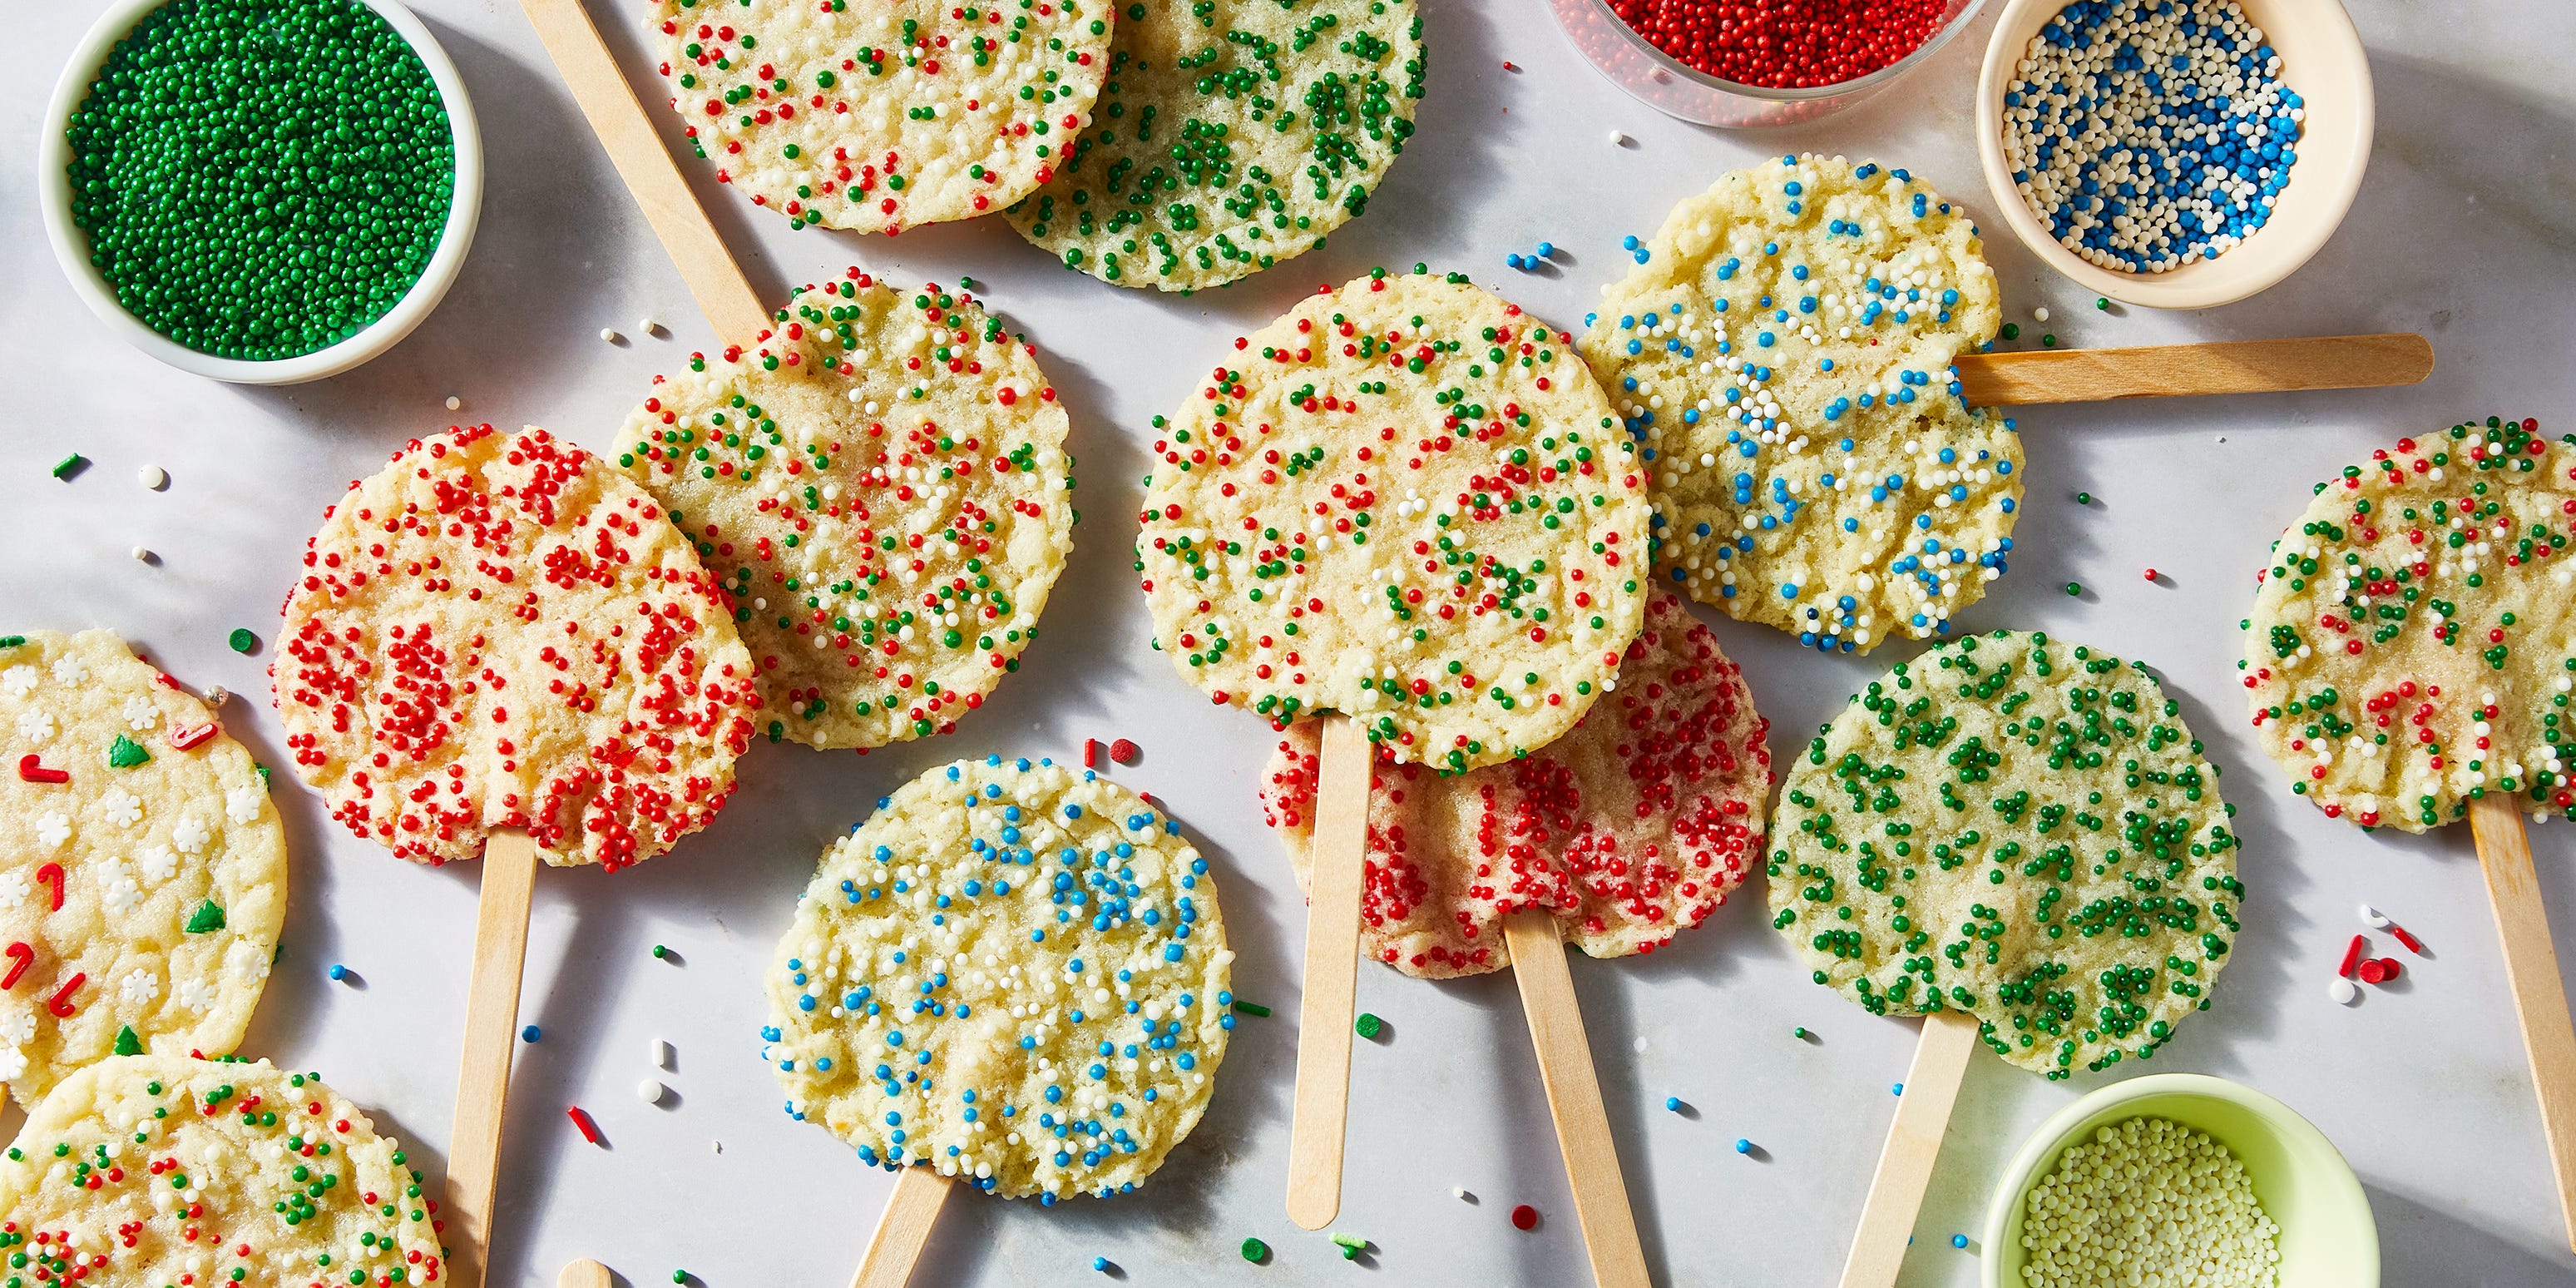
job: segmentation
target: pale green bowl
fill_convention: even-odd
[[[2377,1288],[2381,1272],[2375,1224],[2365,1194],[2345,1159],[2312,1124],[2275,1098],[2227,1080],[2195,1074],[2157,1074],[2126,1080],[2094,1091],[2055,1115],[2021,1146],[1992,1195],[1983,1234],[1982,1265],[1985,1288],[2025,1288],[2020,1237],[2028,1192],[2057,1166],[2063,1152],[2098,1129],[2139,1115],[2165,1118],[2203,1132],[2227,1147],[2245,1166],[2261,1205],[2279,1229],[2279,1288]]]

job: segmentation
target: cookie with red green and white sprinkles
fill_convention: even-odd
[[[1583,350],[1653,472],[1656,576],[1741,619],[1775,626],[1824,651],[1865,652],[1894,635],[1933,639],[2005,569],[2020,495],[2021,448],[2013,422],[1963,405],[1952,364],[1989,342],[2001,323],[1996,284],[1966,214],[1902,172],[1807,154],[1729,173],[1705,194],[1680,203],[1589,319]]]
[[[1510,963],[1500,924],[1510,912],[1536,908],[1553,913],[1567,942],[1596,959],[1654,951],[1710,915],[1763,857],[1763,822],[1772,773],[1766,730],[1740,672],[1675,595],[1657,593],[1648,603],[1644,630],[1627,651],[1617,690],[1601,698],[1568,734],[1521,760],[1447,776],[1382,760],[1375,766],[1363,892],[1363,949],[1371,956],[1417,978],[1447,978],[1500,970]],[[1263,790],[1265,820],[1279,837],[1303,883],[1307,878],[1319,742],[1310,724],[1288,729],[1272,759]]]
[[[2290,772],[2293,791],[2362,826],[2424,831],[2464,816],[2472,799],[2499,792],[2535,818],[2576,817],[2576,715],[2569,714],[2576,659],[2576,436],[2545,437],[2536,420],[2489,418],[2383,448],[2317,486],[2309,507],[2275,544],[2245,627],[2244,681],[2264,748]]]
[[[916,225],[969,218],[1008,207],[1048,180],[1087,121],[1108,64],[1112,13],[1105,0],[746,0],[656,0],[653,10],[671,102],[701,154],[717,162],[719,180],[741,187],[755,204],[784,213],[795,228],[811,224],[891,234]]]
[[[1109,1195],[1140,1185],[1200,1121],[1232,1026],[1229,952],[1209,865],[1168,817],[1108,779],[1052,761],[993,757],[933,769],[878,802],[876,812],[828,851],[801,900],[766,981],[772,1009],[762,1051],[788,1092],[789,1115],[829,1127],[872,1165],[925,1166],[999,1197]]]
[[[111,1058],[70,1075],[34,1108],[0,1164],[0,1244],[7,1247],[9,1268],[0,1284],[23,1288],[79,1282],[119,1285],[251,1284],[311,1286],[431,1284],[446,1280],[448,1266],[422,1175],[396,1141],[378,1135],[363,1112],[310,1074],[283,1072],[264,1062],[210,1061],[166,1054]]]
[[[2184,1017],[2204,1007],[2238,928],[2237,846],[2212,763],[2144,666],[2038,634],[2000,631],[1944,644],[1867,685],[1791,766],[1776,813],[1768,895],[1774,923],[1824,983],[1878,1015],[1963,1011],[1980,1021],[1983,1043],[2008,1062],[2055,1079],[2154,1054]]]
[[[1235,341],[1240,366],[1219,366],[1173,418],[1158,421],[1136,559],[1162,651],[1216,702],[1255,710],[1280,727],[1329,709],[1350,715],[1397,760],[1459,771],[1525,754],[1563,735],[1611,682],[1641,623],[1646,483],[1631,444],[1564,334],[1468,283],[1463,275],[1435,276],[1374,274],[1310,297],[1259,333]]]
[[[1007,212],[1019,233],[1071,267],[1116,285],[1186,291],[1233,281],[1323,245],[1327,234],[1357,215],[1411,135],[1427,67],[1414,0],[1154,0],[1126,5],[1119,14],[1099,107],[1052,179]]]
[[[657,381],[618,439],[618,464],[656,495],[732,599],[736,624],[755,659],[770,713],[767,732],[823,748],[872,747],[949,730],[1014,668],[1071,549],[1072,503],[1066,415],[1031,346],[962,292],[896,289],[852,268],[845,279],[794,293],[771,334],[712,358],[693,354],[687,371]]]
[[[380,474],[354,484],[307,546],[304,575],[288,595],[271,677],[297,774],[323,794],[335,821],[409,859],[433,864],[477,857],[492,829],[524,828],[548,864],[620,867],[654,856],[709,821],[733,790],[733,761],[749,744],[762,700],[723,592],[653,497],[605,462],[534,427],[508,435],[483,424],[411,441]]]
[[[69,636],[47,630],[0,637],[0,761],[15,768],[0,778],[0,1080],[21,1106],[32,1106],[69,1072],[121,1053],[229,1052],[240,1041],[269,973],[287,900],[287,844],[262,771],[200,701],[136,655],[112,632],[96,630]]]

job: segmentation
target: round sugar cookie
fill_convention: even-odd
[[[505,435],[484,424],[411,441],[381,473],[353,485],[308,544],[305,574],[288,595],[271,677],[297,773],[326,797],[334,820],[405,858],[434,864],[478,856],[491,829],[526,828],[548,864],[620,867],[654,856],[707,822],[733,790],[733,760],[748,747],[760,703],[749,655],[735,633],[724,595],[652,497],[602,461],[535,428]]]
[[[1103,0],[830,0],[655,0],[653,10],[672,106],[719,177],[800,227],[810,224],[892,234],[917,225],[968,218],[1003,209],[1046,182],[1089,117],[1108,64],[1113,9]]]
[[[2021,490],[2022,450],[2012,421],[1964,406],[1951,364],[1992,340],[2000,321],[1996,284],[1967,215],[1900,171],[1807,154],[1725,174],[1707,193],[1680,203],[1588,321],[1582,351],[1642,446],[1653,477],[1656,576],[1737,618],[1782,628],[1821,650],[1864,653],[1894,635],[1933,639],[2006,568]]]
[[[2485,792],[2504,792],[2531,815],[2576,817],[2576,721],[2567,696],[2576,686],[2576,520],[2576,437],[2545,438],[2535,420],[2490,419],[2399,442],[2319,485],[2308,508],[2274,545],[2245,628],[2244,681],[2264,748],[2290,772],[2293,791],[2362,826],[2421,831],[2456,820]]]
[[[874,1165],[923,1165],[1002,1197],[1105,1195],[1134,1189],[1189,1133],[1204,1113],[1231,1026],[1228,950],[1209,864],[1180,834],[1180,825],[1112,781],[1047,760],[989,758],[933,769],[877,802],[877,811],[825,854],[767,977],[772,1010],[763,1053],[788,1091],[790,1116],[826,1125]]]
[[[0,1165],[0,1235],[8,1245],[8,1282],[27,1288],[77,1282],[117,1286],[431,1284],[447,1280],[447,1260],[420,1174],[394,1140],[377,1135],[363,1112],[309,1074],[285,1073],[264,1062],[213,1061],[157,1054],[112,1058],[71,1074],[34,1108]]]
[[[2202,1007],[2238,929],[2237,840],[2200,745],[2144,666],[2037,634],[2000,631],[1943,644],[1873,682],[1812,742],[1787,775],[1775,822],[1768,895],[1774,923],[1825,983],[1880,1015],[1962,1010],[1980,1020],[1984,1043],[2009,1062],[2056,1079],[2154,1053],[2182,1018]]]
[[[1379,274],[1309,298],[1258,334],[1236,341],[1241,367],[1221,366],[1170,420],[1158,420],[1137,559],[1162,650],[1212,698],[1288,723],[1328,709],[1350,714],[1397,760],[1459,771],[1541,748],[1570,728],[1611,680],[1641,621],[1646,479],[1598,388],[1561,333],[1456,276]]]
[[[22,1107],[33,1105],[68,1073],[119,1053],[229,1053],[241,1039],[269,973],[288,897],[286,839],[262,772],[245,749],[220,729],[210,708],[133,654],[111,631],[95,630],[71,636],[45,630],[0,637],[0,753],[13,770],[0,780],[0,1066],[0,1080]]]
[[[1370,194],[1411,136],[1427,68],[1414,0],[1152,0],[1128,6],[1117,23],[1098,110],[1052,179],[1007,212],[1022,236],[1074,268],[1113,284],[1184,291],[1231,282],[1323,245],[1327,234],[1361,213]]]
[[[824,748],[873,747],[948,730],[1015,666],[1072,547],[1071,460],[1063,449],[1069,421],[1031,346],[966,296],[931,285],[900,291],[854,269],[850,277],[793,294],[774,334],[662,378],[619,435],[618,464],[659,498],[725,590],[764,687],[769,733]]]
[[[1651,952],[1713,913],[1763,855],[1763,821],[1771,777],[1766,721],[1757,714],[1741,673],[1676,597],[1659,593],[1648,601],[1644,630],[1627,651],[1618,688],[1598,701],[1569,733],[1525,759],[1442,777],[1415,765],[1377,764],[1373,785],[1363,901],[1363,951],[1418,978],[1447,978],[1500,970],[1510,964],[1501,921],[1511,911],[1541,907],[1553,913],[1567,942],[1595,958]],[[1309,724],[1288,729],[1272,759],[1263,789],[1264,815],[1306,883],[1320,742]]]

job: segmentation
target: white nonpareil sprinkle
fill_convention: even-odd
[[[659,1081],[650,1078],[640,1081],[637,1087],[637,1096],[647,1104],[660,1104],[667,1090]]]
[[[2327,986],[2327,994],[2330,1000],[2340,1005],[2350,1005],[2359,998],[2359,988],[2350,979],[2340,976],[2331,977]]]
[[[602,341],[613,344],[618,343],[621,339],[619,333],[609,328],[603,328],[599,334]]]
[[[460,410],[463,402],[459,396],[451,395],[445,399],[445,406],[447,410],[452,411]]]
[[[146,547],[138,545],[132,548],[131,555],[136,561],[147,564],[151,564],[157,561],[155,553]]]
[[[663,332],[663,326],[655,319],[648,317],[638,320],[639,332],[648,336],[660,336]]]
[[[2050,311],[2044,306],[2035,308],[2033,316],[2035,321],[2045,323],[2050,319]]]
[[[2021,1244],[2027,1257],[2022,1277],[2031,1288],[2092,1288],[2096,1285],[2155,1285],[2159,1288],[2274,1288],[2279,1268],[2278,1229],[2256,1200],[2251,1179],[2229,1149],[2202,1133],[2170,1120],[2142,1116],[2099,1128],[2089,1140],[2069,1148],[2051,1173],[2027,1194]]]
[[[157,491],[165,487],[169,481],[169,474],[159,466],[145,465],[138,472],[138,482],[146,489]]]
[[[1621,131],[1614,129],[1608,133],[1608,141],[1612,147],[1623,147],[1628,141],[1628,137]]]

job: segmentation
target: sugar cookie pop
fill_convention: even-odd
[[[1122,1194],[1144,1181],[1202,1117],[1231,1027],[1230,961],[1209,863],[1180,835],[1180,825],[1114,782],[1052,761],[994,757],[935,768],[878,801],[876,812],[824,856],[771,966],[763,1054],[788,1092],[787,1112],[852,1142],[862,1160],[903,1173],[856,1282],[899,1286],[906,1278],[950,1181],[1007,1198]]]
[[[707,822],[733,789],[733,759],[748,747],[759,702],[750,657],[734,632],[721,590],[653,499],[600,460],[535,428],[510,435],[482,425],[416,440],[332,508],[306,552],[306,572],[287,599],[273,681],[295,768],[350,830],[417,862],[486,858],[450,1172],[466,1241],[486,1258],[534,861],[619,868],[654,856]]]
[[[770,711],[767,732],[823,748],[868,747],[949,731],[962,713],[980,705],[1036,634],[1038,617],[1072,547],[1072,477],[1064,443],[1069,421],[1029,342],[1010,333],[968,294],[932,284],[904,291],[852,267],[842,280],[799,289],[762,335],[664,378],[628,420],[615,449],[617,463],[658,497],[732,598],[736,623],[757,662]]]
[[[1872,683],[1811,742],[1784,782],[1768,876],[1773,922],[1824,983],[1878,1015],[1924,1015],[1923,1035],[1840,1283],[1881,1288],[1894,1283],[1969,1054],[1980,1044],[2010,1063],[2055,1079],[2152,1055],[2184,1017],[2203,1007],[2237,930],[2236,848],[2211,763],[2145,667],[2037,634],[2000,631],[1943,645]]]
[[[422,1197],[422,1176],[394,1140],[378,1136],[362,1112],[310,1074],[286,1073],[263,1062],[210,1061],[171,1055],[133,1055],[108,1059],[73,1072],[32,1109],[0,1166],[0,1240],[9,1245],[9,1283],[25,1286],[87,1282],[105,1285],[422,1285],[454,1282],[439,1232],[435,1203]]]
[[[1996,284],[1966,213],[1902,171],[1806,154],[1724,174],[1706,194],[1681,202],[1588,319],[1582,351],[1640,443],[1653,480],[1656,578],[1740,619],[1779,627],[1819,650],[1865,653],[1890,637],[1937,638],[2006,566],[2021,489],[2022,450],[2012,421],[1967,406],[1954,363],[1992,340],[2000,323]]]
[[[36,632],[0,637],[0,760],[16,767],[0,784],[0,1078],[21,1107],[33,1107],[64,1075],[117,1053],[229,1053],[240,1040],[269,973],[286,909],[286,838],[260,769],[204,704],[136,656],[111,632]]]
[[[2576,553],[2576,437],[2544,438],[2536,421],[2494,418],[2399,442],[2319,485],[2307,509],[2274,545],[2246,626],[2245,679],[2260,740],[2290,773],[2293,791],[2361,827],[2425,831],[2468,816],[2493,905],[2539,1096],[2564,1221],[2576,1241],[2576,1037],[2519,813],[2576,818],[2576,725],[2567,696],[2576,686]]]
[[[1216,702],[1250,708],[1280,727],[1327,712],[1321,747],[1288,1207],[1301,1226],[1322,1229],[1338,1211],[1372,742],[1392,759],[1456,772],[1523,755],[1563,735],[1611,682],[1641,620],[1645,481],[1604,397],[1560,333],[1455,276],[1379,272],[1321,292],[1235,347],[1243,366],[1219,366],[1176,416],[1158,422],[1136,562],[1156,625],[1156,646]]]

